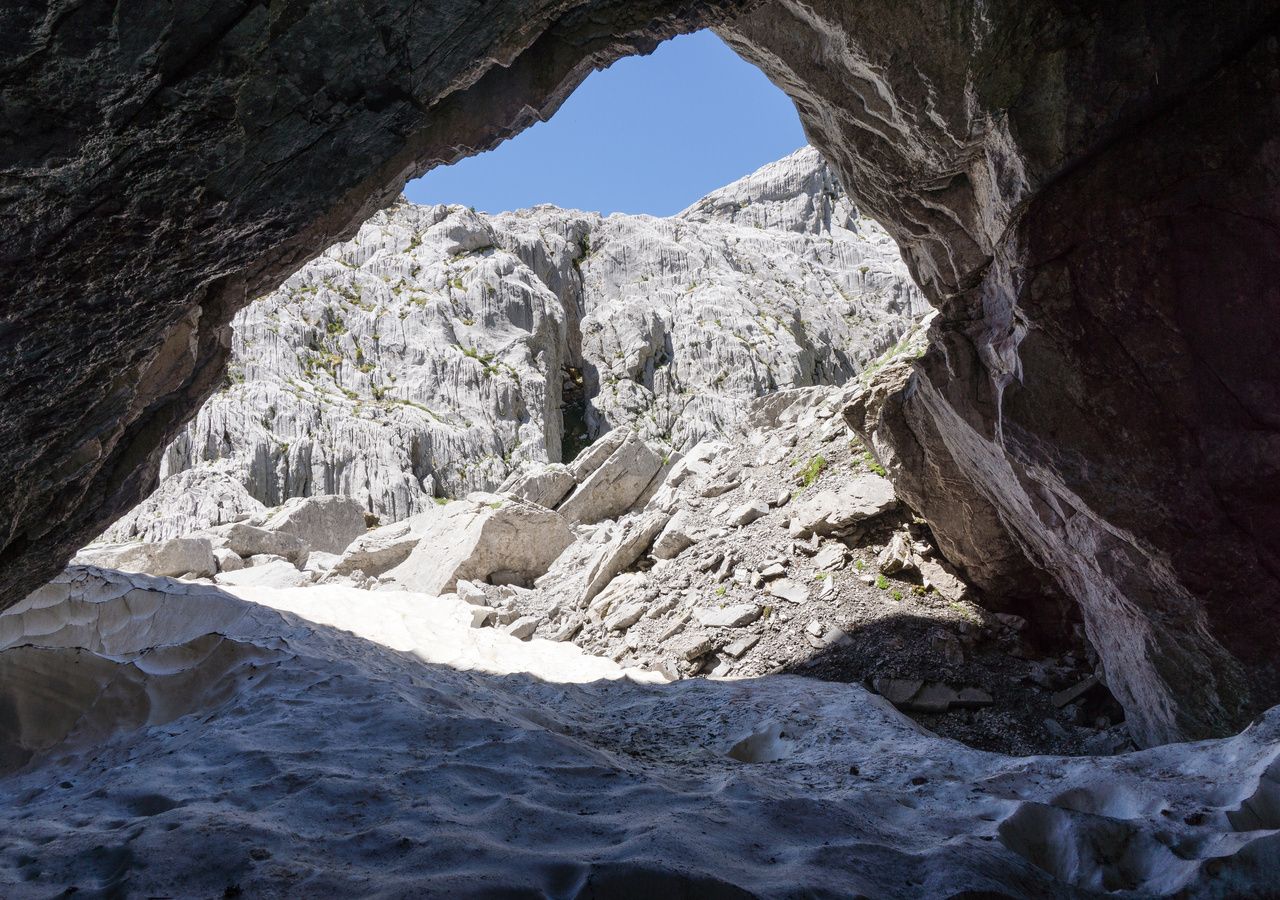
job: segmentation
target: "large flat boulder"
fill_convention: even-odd
[[[209,538],[215,549],[226,548],[246,559],[253,556],[264,555],[279,556],[300,567],[305,563],[309,548],[305,541],[295,535],[272,531],[241,522],[209,528],[198,536]]]
[[[364,504],[354,498],[335,495],[318,495],[292,498],[270,513],[261,526],[267,530],[295,536],[304,542],[310,549],[327,553],[341,554],[353,540],[366,532]]]
[[[81,550],[72,560],[73,565],[91,565],[114,570],[172,577],[189,574],[198,577],[212,576],[217,571],[212,542],[208,538],[188,537],[155,542],[138,542],[104,545],[92,545]]]
[[[574,539],[567,521],[559,514],[533,503],[493,494],[473,493],[465,499],[448,504],[430,521],[405,561],[388,571],[383,579],[411,590],[437,595],[453,591],[460,579],[480,583],[499,573],[504,583],[513,579],[531,581],[546,572],[551,564]]]
[[[670,520],[670,515],[660,510],[649,510],[622,520],[598,526],[594,533],[576,543],[558,559],[547,573],[538,582],[538,587],[574,608],[584,608],[594,599],[619,575],[635,564]]]
[[[367,575],[380,575],[403,562],[410,554],[426,530],[428,525],[438,514],[435,509],[399,522],[390,523],[368,531],[353,540],[341,553],[339,558],[331,567],[330,571],[340,576],[359,570]]]
[[[873,473],[864,473],[855,478],[847,480],[835,488],[820,490],[793,503],[790,531],[793,536],[806,537],[813,534],[828,535],[842,532],[862,521],[877,517],[896,507],[898,502],[893,486],[887,479]]]
[[[570,522],[587,524],[617,517],[631,508],[663,466],[662,458],[637,434],[623,431],[623,436],[611,453],[600,463],[556,509]]]

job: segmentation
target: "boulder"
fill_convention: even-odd
[[[497,493],[510,495],[519,499],[553,509],[573,489],[577,482],[568,466],[561,464],[550,464],[544,466],[513,472],[498,488]]]
[[[380,575],[404,561],[413,549],[431,521],[446,507],[438,507],[430,511],[365,532],[351,542],[341,553],[339,560],[333,564],[331,571],[339,576],[358,570],[368,575]]]
[[[218,572],[227,572],[236,571],[245,567],[245,562],[240,556],[229,549],[225,548],[217,548],[213,553],[217,567]]]
[[[530,580],[544,574],[550,565],[573,542],[573,534],[562,516],[533,503],[492,494],[472,493],[466,500],[451,502],[433,517],[405,561],[388,571],[384,579],[408,589],[438,596],[454,590],[459,579],[482,583],[495,573],[503,573],[508,581],[513,573]]]
[[[824,547],[813,557],[812,562],[814,568],[820,571],[832,571],[842,569],[848,559],[848,553],[845,547],[838,543],[829,543]]]
[[[266,530],[296,536],[312,550],[340,555],[353,540],[366,532],[364,504],[353,498],[333,494],[291,498],[268,515],[262,526]]]
[[[628,629],[642,618],[648,608],[648,603],[635,601],[624,604],[605,620],[605,627],[610,631],[624,631]]]
[[[897,507],[897,500],[893,486],[887,479],[872,473],[862,473],[833,488],[819,491],[811,496],[802,498],[793,504],[790,532],[793,537],[807,537],[813,534],[829,535],[841,532],[859,522],[876,517]]]
[[[107,545],[92,545],[81,550],[70,562],[75,565],[91,565],[103,568],[161,576],[191,575],[195,577],[213,576],[218,571],[211,542],[205,538],[189,537],[155,542],[141,542]]]
[[[624,442],[631,433],[627,429],[616,428],[598,437],[596,441],[581,450],[568,467],[571,475],[576,483],[582,483],[600,467]]]
[[[670,520],[654,542],[652,554],[656,559],[673,559],[694,544],[696,540],[690,532],[691,516],[687,510],[679,510]]]
[[[747,525],[768,514],[769,506],[764,500],[753,500],[741,505],[732,511],[729,517],[729,524],[740,527]]]
[[[670,516],[658,510],[652,510],[599,528],[585,539],[577,543],[558,560],[537,585],[573,608],[584,608],[620,574],[633,565],[649,547],[656,536],[669,521]]]
[[[662,460],[639,435],[623,431],[623,438],[615,450],[598,465],[556,509],[571,523],[592,523],[617,517],[630,509],[662,467]]]
[[[506,627],[506,633],[522,641],[528,640],[532,637],[543,620],[539,617],[529,615],[520,617]],[[473,627],[475,627],[475,614],[473,614]]]
[[[284,588],[305,586],[312,583],[313,577],[312,573],[301,571],[287,561],[280,559],[261,565],[244,568],[240,570],[220,573],[213,577],[216,584],[237,587],[261,587]]]
[[[940,560],[919,560],[917,566],[921,574],[924,585],[933,588],[941,595],[951,601],[960,601],[968,598],[968,587],[958,576],[953,568]]]
[[[724,653],[736,659],[741,657],[753,648],[761,639],[761,635],[749,634],[734,641],[723,648]]]
[[[209,539],[215,549],[225,548],[246,559],[255,555],[268,554],[283,557],[298,567],[305,563],[308,547],[304,541],[295,535],[275,532],[241,522],[212,527],[199,535]]]
[[[318,575],[328,572],[340,558],[337,553],[313,550],[308,555],[305,563],[302,567],[303,571],[314,573]]]
[[[902,532],[895,532],[890,541],[880,553],[877,559],[877,565],[881,573],[891,575],[913,570],[918,567],[918,560],[914,552],[908,535]]]

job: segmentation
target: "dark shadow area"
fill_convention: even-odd
[[[623,681],[551,683],[526,674],[494,675],[423,662],[420,657],[242,600],[213,587],[169,597],[135,620],[142,629],[198,603],[240,649],[271,645],[268,664],[249,663],[243,653],[219,675],[198,662],[216,658],[202,647],[184,670],[188,644],[218,639],[212,632],[174,632],[163,679],[204,667],[205,703],[51,745],[0,780],[10,803],[0,879],[10,892],[74,892],[81,896],[258,896],[263,894],[601,897],[894,896],[1066,896],[1100,878],[1148,894],[1191,890],[1211,877],[1264,884],[1280,856],[1253,850],[1204,862],[1190,841],[1194,828],[1231,831],[1221,802],[1242,807],[1257,792],[1245,773],[1280,724],[1271,720],[1239,744],[1237,770],[1188,777],[1180,789],[1209,812],[1201,823],[1181,825],[1160,814],[1161,804],[1135,804],[1101,788],[1116,774],[1160,797],[1176,747],[1112,763],[1106,760],[1036,762],[983,754],[925,735],[863,692],[784,677],[646,685]],[[1094,859],[1079,868],[1057,865],[1037,848],[1062,839],[1084,845],[1121,828],[1144,855]],[[738,762],[732,750],[754,734],[775,742],[771,750]],[[1055,812],[1056,838],[1038,825],[1040,808]],[[1097,795],[1114,801],[1083,816],[1080,804]],[[37,651],[71,658],[97,654],[70,649]],[[1154,837],[1172,831],[1180,858]],[[39,704],[28,703],[20,716],[39,717]]]
[[[1094,673],[1084,649],[1053,658],[1037,657],[1017,631],[974,622],[956,638],[936,620],[906,614],[888,616],[846,631],[808,659],[782,668],[783,672],[828,681],[859,684],[884,697],[924,727],[978,749],[1011,754],[1047,752],[1075,755],[1105,754],[1134,749],[1123,730],[1124,711]]]

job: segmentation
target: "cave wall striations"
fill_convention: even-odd
[[[1075,600],[1137,739],[1147,744],[1230,732],[1280,698],[1275,666],[1280,602],[1280,349],[1280,142],[1280,87],[1276,3],[1095,4],[1087,16],[1065,17],[1046,3],[914,3],[916,15],[889,3],[803,3],[781,0],[740,19],[724,35],[795,98],[813,140],[843,174],[858,204],[885,223],[932,302],[944,311],[932,328],[931,349],[902,384],[856,401],[846,415],[894,471],[899,490],[930,522],[949,556],[984,588],[1033,594],[1040,568]]]
[[[1029,602],[1056,586],[1076,601],[1138,740],[1150,743],[1229,732],[1280,698],[1274,663],[1280,595],[1280,367],[1278,10],[1276,2],[1154,4],[931,0],[774,0],[764,3],[597,0],[309,4],[136,3],[120,10],[59,2],[0,12],[0,297],[0,465],[10,489],[0,496],[0,602],[12,604],[153,485],[159,448],[194,411],[222,374],[229,315],[394,198],[407,176],[492,145],[553,111],[593,65],[652,48],[663,36],[709,24],[794,98],[811,138],[841,174],[857,201],[898,239],[912,273],[938,308],[930,349],[899,387],[870,392],[846,412],[894,474],[900,491],[932,524],[942,547],[981,587]]]

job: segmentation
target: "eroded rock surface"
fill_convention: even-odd
[[[755,397],[780,388],[844,382],[895,341],[926,305],[885,231],[858,215],[817,151],[807,147],[726,188],[676,218],[594,215],[547,206],[490,217],[461,207],[422,207],[402,202],[364,224],[353,240],[331,247],[269,295],[236,315],[229,379],[167,450],[161,464],[162,486],[179,473],[208,469],[235,477],[261,503],[273,506],[292,496],[339,492],[359,499],[386,522],[421,513],[438,498],[492,489],[528,465],[554,461],[617,427],[630,426],[662,445],[660,457],[735,424]],[[128,540],[139,527],[133,514],[106,534],[108,539]],[[160,505],[152,515],[179,518]]]

